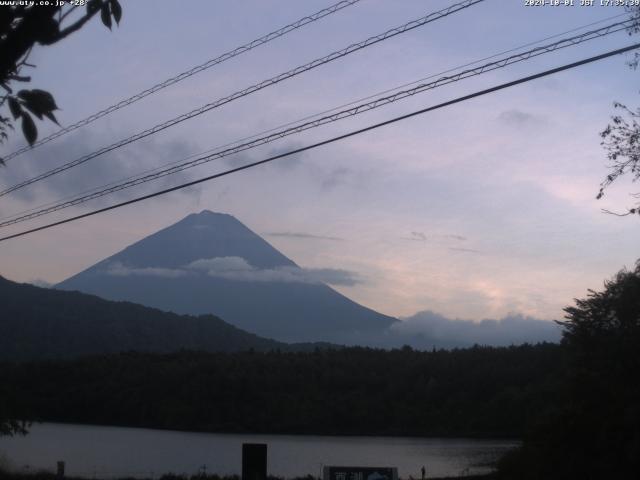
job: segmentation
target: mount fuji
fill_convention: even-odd
[[[56,288],[93,294],[109,300],[124,300],[171,312],[194,315],[213,314],[238,327],[261,336],[288,342],[315,342],[356,343],[358,338],[382,334],[397,320],[360,305],[331,288],[325,281],[331,282],[331,278],[342,277],[341,281],[349,282],[348,273],[341,270],[318,269],[312,270],[301,268],[232,216],[206,210],[190,216],[137,242],[58,284]]]

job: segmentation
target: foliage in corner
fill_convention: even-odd
[[[630,175],[633,182],[637,181],[640,177],[640,125],[637,121],[640,117],[640,108],[633,110],[621,103],[615,101],[614,106],[618,113],[611,117],[611,123],[599,134],[602,138],[601,145],[605,148],[609,162],[608,168],[610,172],[602,182],[596,198],[601,199],[605,193],[605,189],[621,176]],[[640,6],[626,7],[633,25],[626,30],[630,36],[640,33]],[[635,206],[628,208],[624,213],[615,213],[608,210],[604,212],[620,216],[640,215],[640,200]],[[636,52],[632,60],[628,62],[629,68],[636,69],[640,62],[640,53]],[[640,193],[636,193],[631,196],[640,199]]]
[[[111,17],[119,24],[122,16],[122,10],[118,0],[88,0],[85,9],[70,4],[58,6],[48,5],[38,5],[28,2],[15,2],[16,5],[0,6],[0,87],[5,92],[0,95],[0,109],[6,106],[7,113],[0,112],[0,143],[4,143],[15,128],[14,123],[19,122],[24,136],[31,146],[37,141],[38,131],[33,116],[40,120],[46,119],[58,123],[54,113],[58,108],[53,96],[49,92],[39,89],[15,89],[15,83],[29,83],[32,77],[23,75],[22,69],[35,67],[27,61],[32,50],[37,45],[51,45],[56,43],[82,28],[89,20],[99,12],[104,25],[111,29]],[[0,435],[25,434],[29,423],[16,419],[15,409],[10,408],[0,389]],[[5,164],[0,156],[0,166]]]
[[[636,479],[640,468],[640,385],[637,380],[640,369],[640,261],[633,270],[622,270],[611,280],[606,282],[602,292],[589,291],[586,298],[576,300],[576,305],[565,308],[566,320],[560,323],[564,326],[562,346],[566,353],[567,363],[564,374],[563,388],[554,393],[556,403],[560,405],[551,415],[540,416],[535,426],[526,436],[521,448],[506,457],[501,464],[502,476],[506,478],[541,479],[587,478],[592,479]]]
[[[3,383],[0,387],[0,437],[4,436],[25,435],[29,426],[29,422],[23,419],[24,415],[21,411],[22,409],[16,406],[19,404],[10,385]]]
[[[629,174],[634,182],[640,179],[640,125],[637,121],[640,117],[640,107],[634,111],[617,101],[614,106],[622,113],[612,116],[611,122],[601,134],[603,146],[607,152],[610,172],[601,184],[597,199],[603,198],[605,189],[621,176]],[[636,214],[640,215],[640,202],[637,206],[627,209],[627,212],[616,215],[624,216]],[[640,192],[631,196],[640,199]]]
[[[26,68],[35,68],[27,61],[34,46],[55,44],[81,28],[94,16],[99,13],[103,24],[111,30],[113,18],[118,25],[122,17],[122,8],[117,0],[89,0],[84,11],[80,6],[68,5],[57,6],[49,5],[30,5],[26,2],[15,2],[26,4],[7,6],[0,8],[0,71],[0,86],[5,92],[0,98],[0,107],[8,107],[9,115],[0,114],[0,144],[7,140],[11,131],[15,129],[14,124],[19,122],[23,135],[31,146],[37,141],[38,131],[33,116],[40,120],[46,118],[53,122],[58,123],[54,113],[58,108],[53,97],[49,92],[39,89],[22,89],[15,91],[15,83],[28,83],[32,79],[21,72]],[[0,157],[0,164],[4,163]]]

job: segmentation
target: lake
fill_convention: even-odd
[[[206,469],[206,473],[241,474],[241,443],[268,443],[268,474],[289,478],[306,475],[321,476],[321,467],[330,465],[379,466],[398,467],[398,473],[401,478],[420,477],[420,468],[425,465],[428,477],[483,473],[491,470],[490,463],[507,450],[516,446],[518,442],[507,440],[490,440],[390,437],[346,437],[293,435],[213,434],[116,427],[46,423],[33,425],[26,437],[0,437],[0,464],[6,464],[17,470],[31,471],[39,469],[55,470],[56,462],[63,459],[66,463],[66,474],[96,478],[111,478],[124,476],[156,478],[165,473],[192,474]]]

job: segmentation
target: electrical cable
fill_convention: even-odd
[[[278,159],[300,153],[349,138],[403,120],[491,93],[547,76],[601,60],[616,55],[640,48],[640,43],[631,45],[578,61],[505,83],[442,103],[419,110],[378,123],[309,145],[276,155],[215,174],[142,196],[89,212],[38,227],[23,231],[0,238],[0,242],[15,238],[92,216],[139,202],[218,178],[274,161]]]
[[[411,89],[402,91],[326,116],[288,128],[254,140],[212,153],[190,161],[184,161],[148,174],[142,174],[120,183],[112,183],[101,189],[91,191],[85,194],[79,194],[66,201],[54,202],[45,206],[0,222],[0,228],[29,220],[110,194],[170,175],[219,159],[266,144],[285,137],[294,134],[366,112],[435,88],[512,65],[545,54],[624,30],[628,28],[629,20],[610,25],[514,55],[448,76],[440,78],[433,82],[419,85]]]
[[[82,164],[94,158],[141,139],[236,100],[320,66],[365,48],[450,15],[486,0],[465,0],[448,7],[411,21],[383,33],[354,44],[308,63],[251,86],[186,113],[131,136],[41,174],[0,191],[0,197],[12,192]]]
[[[32,145],[27,145],[11,153],[2,159],[6,162],[29,150],[49,142],[81,127],[89,124],[109,114],[134,103],[150,95],[210,68],[240,55],[285,35],[301,27],[314,22],[354,4],[362,0],[342,0],[313,14],[309,15],[270,33],[207,61],[175,76],[167,79],[151,87],[118,102],[73,124],[63,128],[36,142]]]

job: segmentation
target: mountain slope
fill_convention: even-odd
[[[0,302],[3,313],[0,317],[0,360],[27,360],[69,357],[127,351],[172,352],[184,349],[223,352],[241,351],[252,349],[263,351],[280,348],[289,349],[288,345],[245,332],[212,315],[198,317],[177,315],[126,302],[114,302],[78,292],[68,292],[37,287],[27,284],[19,284],[0,277]]]
[[[188,216],[175,224],[147,237],[57,285],[60,289],[81,291],[114,300],[126,300],[181,314],[216,314],[242,329],[286,342],[319,341],[345,342],[357,335],[381,332],[397,321],[356,303],[314,278],[233,217],[229,215],[204,211]]]

